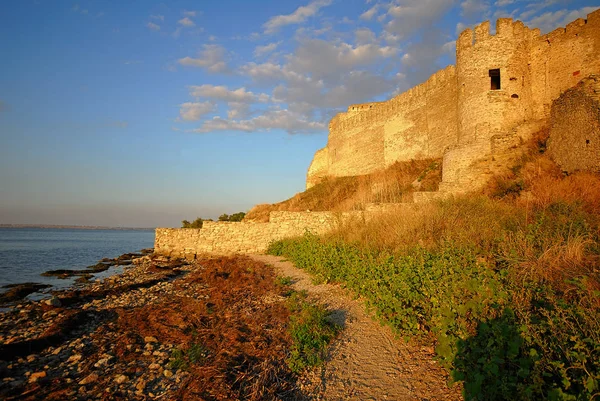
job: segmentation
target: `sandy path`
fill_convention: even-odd
[[[313,284],[309,274],[294,267],[292,263],[278,257],[267,255],[250,255],[253,259],[272,265],[279,275],[291,277],[294,281],[293,287],[297,290],[306,290],[312,298],[323,304],[334,313],[334,318],[345,327],[342,334],[331,346],[330,358],[322,368],[306,376],[306,387],[311,388],[316,400],[462,400],[459,385],[448,389],[446,373],[433,358],[433,349],[409,344],[395,338],[390,328],[381,325],[367,314],[363,302],[352,299],[349,292],[336,285],[325,284],[319,285]]]

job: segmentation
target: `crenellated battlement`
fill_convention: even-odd
[[[584,34],[589,34],[600,28],[600,9],[599,9],[587,15],[587,19],[580,18],[571,22],[564,27],[560,27],[544,35],[538,35],[537,38],[539,41],[551,43],[563,40],[568,40],[574,36],[578,36]]]
[[[491,39],[495,39],[499,43],[527,41],[535,37],[539,36],[539,29],[530,29],[520,20],[515,21],[511,18],[499,18],[496,22],[496,34],[490,34],[490,21],[486,21],[479,24],[474,27],[465,29],[460,35],[456,43],[457,51],[457,55],[470,48],[476,48],[486,43]]]
[[[370,103],[354,104],[350,105],[348,108],[348,112],[358,112],[367,111],[372,109],[377,106],[386,103],[384,102],[368,102]]]
[[[528,131],[517,129],[535,121],[544,121],[548,118],[552,102],[568,89],[590,74],[600,74],[600,9],[542,36],[539,29],[530,29],[523,22],[509,18],[497,19],[495,33],[491,34],[489,20],[460,32],[456,44],[456,65],[449,66],[433,74],[425,81],[386,101],[350,105],[347,112],[337,114],[330,122],[327,148],[318,151],[308,173],[307,183],[314,184],[323,176],[341,176],[365,174],[390,165],[397,161],[444,156],[444,188],[461,188],[477,180],[470,176],[469,164],[493,151],[492,140]]]

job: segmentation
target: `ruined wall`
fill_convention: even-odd
[[[550,108],[552,101],[558,98],[562,92],[574,86],[583,78],[591,74],[596,74],[600,72],[600,9],[587,16],[587,20],[579,19],[570,23],[564,28],[559,28],[545,35],[537,37],[533,45],[529,61],[532,69],[532,90],[534,109],[534,115],[548,117],[550,113]]]
[[[362,105],[351,105],[348,112],[339,114],[333,118],[329,126],[328,151],[328,175],[333,176],[348,176],[366,174],[387,167],[395,162],[421,158],[441,157],[445,149],[455,143],[457,138],[457,123],[456,116],[457,94],[455,68],[451,66],[431,76],[428,81],[386,102],[369,103]],[[306,180],[314,184],[317,180],[311,178],[315,175],[310,170]]]
[[[332,121],[327,145],[328,151],[328,172],[330,176],[349,176],[365,174],[381,168],[384,164],[383,126],[372,119],[377,107],[371,110],[357,113],[343,120],[343,115]]]
[[[329,165],[328,148],[327,147],[320,149],[316,152],[307,172],[306,189],[310,188],[316,184],[324,177],[328,175]]]
[[[548,153],[561,167],[564,171],[571,172],[579,170],[600,171],[600,76],[593,76],[584,80],[574,88],[568,90],[553,102],[551,109],[551,121],[550,136],[548,142]]]
[[[586,76],[600,73],[600,9],[587,16],[587,20],[579,19],[546,35],[540,35],[539,29],[530,29],[521,22],[510,19],[498,19],[495,34],[491,36],[489,21],[461,33],[457,41],[457,67],[451,66],[435,74],[427,81],[386,102],[351,105],[347,113],[340,113],[331,121],[328,144],[328,162],[317,161],[319,176],[350,176],[370,173],[399,161],[444,156],[442,191],[470,191],[481,185],[480,172],[472,167],[479,159],[502,152],[527,139],[541,127],[547,126],[552,102]],[[310,170],[306,181],[318,182]],[[498,76],[499,82],[491,77]]]
[[[156,228],[155,233],[155,253],[181,257],[192,257],[197,254],[204,254],[259,253],[264,252],[272,241],[302,235],[307,231],[317,234],[321,234],[332,230],[339,224],[350,219],[364,219],[363,212],[334,213],[330,212],[270,212],[270,222],[266,223],[240,222],[212,222],[204,221],[202,229],[188,229]]]

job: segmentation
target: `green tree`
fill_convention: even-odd
[[[245,213],[243,212],[239,212],[229,216],[229,221],[234,222],[241,222],[245,216]]]
[[[188,220],[183,220],[182,223],[182,228],[202,228],[204,219],[203,219],[199,217],[194,220],[194,221],[190,223]]]
[[[223,215],[219,216],[218,221],[222,221],[224,222],[229,221],[229,215],[227,214],[221,214]]]

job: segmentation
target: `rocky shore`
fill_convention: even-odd
[[[246,258],[223,258],[192,261],[174,260],[149,254],[129,256],[132,264],[124,267],[124,273],[98,281],[90,281],[77,289],[55,292],[51,299],[40,301],[22,301],[7,307],[0,317],[0,398],[5,400],[110,399],[301,399],[285,361],[289,338],[285,328],[289,317],[281,287],[275,284],[273,271],[265,265]]]

